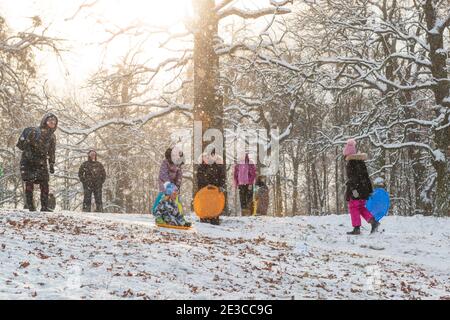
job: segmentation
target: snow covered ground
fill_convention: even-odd
[[[429,217],[388,217],[382,221],[381,233],[370,236],[367,224],[360,237],[350,237],[344,234],[351,229],[348,216],[276,218],[264,217],[226,217],[221,227],[196,223],[192,231],[180,231],[156,228],[152,217],[144,215],[88,214],[66,212],[46,214],[1,209],[0,214],[0,299],[250,299],[450,299],[450,219]]]

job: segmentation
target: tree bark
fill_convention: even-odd
[[[430,48],[429,57],[432,65],[431,70],[435,83],[432,88],[435,97],[436,107],[436,116],[444,116],[444,120],[440,124],[440,129],[435,129],[434,140],[437,153],[433,162],[433,166],[437,172],[436,183],[436,193],[434,209],[435,215],[442,216],[450,214],[450,168],[448,152],[447,152],[450,145],[450,128],[449,124],[450,120],[450,84],[446,61],[447,57],[444,50],[444,35],[445,27],[439,27],[435,24],[438,22],[437,9],[433,0],[427,0],[424,5],[425,18],[428,30],[427,34],[427,38]]]
[[[211,128],[217,129],[224,134],[223,123],[223,98],[219,91],[219,58],[214,49],[214,42],[218,32],[218,18],[215,9],[215,0],[193,0],[193,6],[195,13],[194,50],[194,121],[198,121],[202,123],[202,138],[205,131]],[[197,173],[199,165],[195,162],[199,159],[194,159],[193,172],[193,198],[197,190]],[[225,169],[226,167],[225,144],[222,144],[224,154],[219,155],[223,158]],[[202,153],[209,143],[202,140]],[[197,142],[193,140],[193,146]],[[224,188],[226,191],[226,184]]]

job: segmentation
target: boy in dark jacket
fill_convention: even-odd
[[[26,207],[31,211],[36,211],[33,199],[34,184],[39,184],[41,193],[41,212],[51,212],[48,202],[49,188],[49,171],[52,175],[54,172],[56,140],[55,134],[58,124],[58,119],[54,114],[48,113],[42,118],[40,126],[35,128],[28,128],[24,130],[16,146],[22,151],[20,166],[22,179],[25,183],[25,189]]]
[[[97,159],[97,154],[95,150],[90,150],[88,154],[88,161],[86,161],[80,166],[78,175],[80,180],[83,185],[84,192],[83,211],[86,212],[90,212],[91,208],[92,194],[94,194],[96,205],[96,212],[103,212],[102,195],[102,188],[104,183],[106,179],[106,174],[105,170],[103,166]]]
[[[353,231],[346,233],[350,235],[360,235],[361,219],[361,215],[372,226],[371,233],[375,232],[378,228],[379,224],[365,206],[367,200],[373,192],[372,185],[369,177],[367,168],[364,161],[367,160],[367,154],[356,153],[356,141],[352,139],[347,141],[347,145],[344,149],[344,155],[347,162],[346,167],[347,178],[345,199],[348,203],[348,205],[352,221]]]
[[[256,211],[256,215],[267,215],[268,210],[269,206],[269,190],[267,185],[265,181],[265,177],[261,176],[260,175],[257,179],[256,184],[256,200],[257,204]]]

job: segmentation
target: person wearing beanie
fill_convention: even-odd
[[[361,215],[372,226],[371,233],[375,232],[379,226],[379,222],[376,221],[371,213],[366,209],[366,202],[373,190],[365,162],[367,159],[367,154],[357,152],[356,141],[350,138],[344,148],[343,152],[346,162],[346,171],[347,177],[345,197],[347,201],[353,227],[353,231],[346,233],[350,235],[358,235],[362,232],[360,231],[361,223]]]
[[[344,148],[344,156],[346,157],[348,156],[357,154],[356,145],[356,141],[353,139],[349,139],[347,142],[345,147]]]
[[[102,191],[103,185],[106,179],[106,172],[103,165],[97,159],[97,154],[95,150],[90,150],[88,153],[88,160],[86,161],[80,166],[78,175],[81,183],[82,183],[84,192],[83,211],[86,212],[91,212],[92,193],[94,195],[96,206],[96,212],[103,212]]]
[[[157,205],[153,212],[155,219],[156,224],[165,225],[181,226],[190,227],[191,223],[187,221],[182,213],[181,207],[178,201],[178,189],[175,184],[167,181],[164,185],[164,195]]]

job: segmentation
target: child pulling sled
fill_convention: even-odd
[[[353,229],[353,231],[346,233],[349,235],[358,235],[362,232],[360,231],[361,223],[361,215],[372,226],[371,233],[374,233],[380,225],[366,207],[366,202],[372,193],[373,191],[372,185],[369,177],[367,168],[364,161],[367,160],[367,155],[363,153],[357,153],[355,140],[349,139],[344,149],[344,154],[346,162],[346,171],[347,175],[346,192],[345,196],[348,203],[348,207],[350,212]]]

